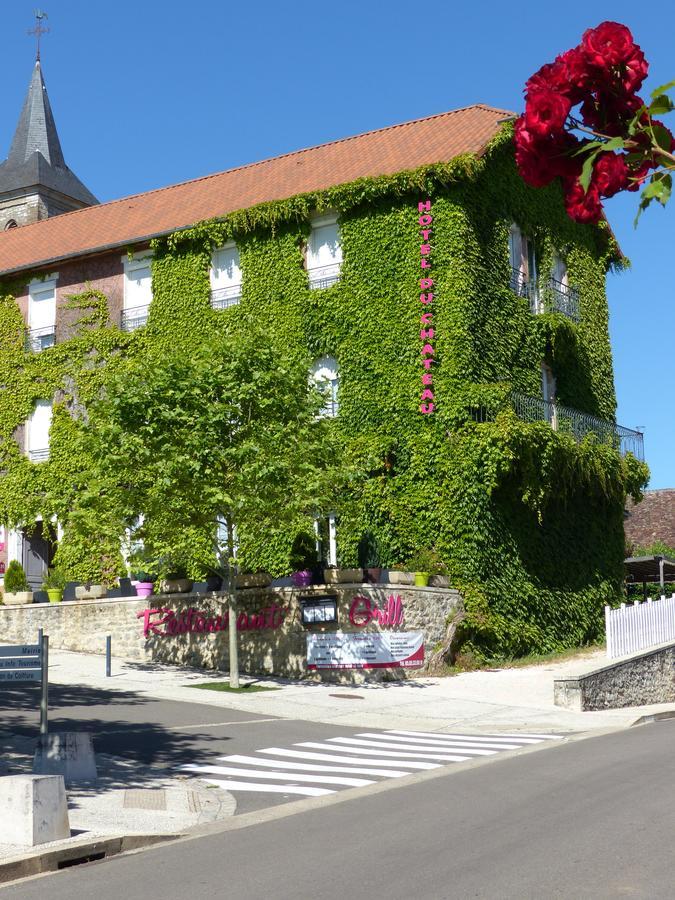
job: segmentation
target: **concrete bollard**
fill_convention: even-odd
[[[62,733],[49,733],[45,747],[40,741],[35,753],[33,767],[34,774],[49,775],[62,775],[67,785],[76,782],[88,782],[96,780],[97,772],[91,735],[83,732],[66,732]]]
[[[14,845],[33,846],[48,842],[70,838],[70,830],[66,795],[63,777],[50,775],[14,775],[0,777],[0,842]]]

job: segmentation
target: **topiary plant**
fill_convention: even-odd
[[[5,593],[17,593],[30,590],[24,569],[18,561],[12,560],[8,566],[4,578]]]

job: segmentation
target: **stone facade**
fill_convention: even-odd
[[[648,547],[652,544],[660,541],[670,547],[675,547],[675,489],[659,489],[645,492],[643,500],[639,504],[635,504],[628,498],[626,505],[626,511],[624,521],[626,540],[632,555],[632,547]]]
[[[554,681],[554,701],[556,705],[576,710],[600,710],[660,703],[675,702],[675,644],[668,644],[627,658],[579,676],[568,676]]]
[[[458,592],[450,589],[355,584],[338,586],[333,590],[325,587],[301,589],[279,588],[242,590],[237,593],[238,612],[245,614],[247,627],[239,629],[239,661],[241,672],[294,677],[309,677],[306,665],[306,634],[314,632],[423,631],[427,658],[445,635],[447,621],[462,601]],[[173,610],[178,613],[196,610],[206,620],[227,616],[227,597],[221,594],[155,595],[147,599],[131,598],[8,607],[0,606],[0,639],[7,643],[35,643],[39,627],[50,637],[50,648],[103,654],[107,635],[111,635],[113,655],[132,661],[155,662],[228,670],[229,662],[227,629],[209,633],[203,630],[173,635],[150,633],[144,637],[144,610],[151,609],[160,611],[150,621],[159,622],[162,610]],[[360,628],[350,623],[349,610],[356,596],[368,598],[372,607],[384,609],[390,596],[400,597],[403,611],[403,623],[389,627],[374,621]],[[338,623],[302,625],[300,597],[321,597],[337,595]],[[334,679],[367,677],[371,679],[404,677],[411,672],[403,669],[340,672],[325,670],[318,677]],[[279,627],[264,627],[271,622]]]

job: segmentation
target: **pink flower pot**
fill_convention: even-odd
[[[139,582],[135,584],[137,596],[141,598],[147,598],[152,594],[154,586],[152,582]]]
[[[303,571],[298,571],[291,574],[291,578],[292,584],[296,587],[301,588],[310,586],[312,579],[312,572],[309,570],[301,570]]]

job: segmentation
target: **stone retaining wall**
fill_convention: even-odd
[[[448,619],[460,603],[460,595],[452,589],[355,584],[297,590],[289,588],[248,589],[237,592],[238,612],[245,614],[247,628],[239,631],[239,658],[241,672],[299,677],[309,676],[306,666],[306,634],[311,632],[420,631],[424,633],[427,659],[436,644],[444,638]],[[228,670],[228,630],[208,632],[208,628],[220,627],[227,616],[227,599],[223,594],[154,595],[147,599],[131,598],[29,605],[18,607],[0,606],[0,643],[35,643],[39,627],[49,636],[51,648],[83,652],[104,653],[106,635],[112,635],[112,655],[135,661],[150,661]],[[349,622],[349,609],[356,595],[367,598],[372,605],[384,609],[390,596],[401,598],[404,619],[402,624],[390,627],[373,622],[359,629]],[[145,638],[143,611],[150,608],[172,610],[179,614],[193,609],[192,622],[202,626],[202,631],[168,635],[151,633]],[[301,622],[299,597],[338,595],[338,623],[304,626]],[[348,672],[323,671],[320,676],[331,679],[347,677],[400,678],[410,673],[403,669]],[[158,623],[165,615],[159,612],[149,620]]]
[[[675,702],[675,644],[671,643],[633,655],[582,675],[562,677],[554,681],[554,701],[556,705],[578,710],[599,710],[660,703]]]

